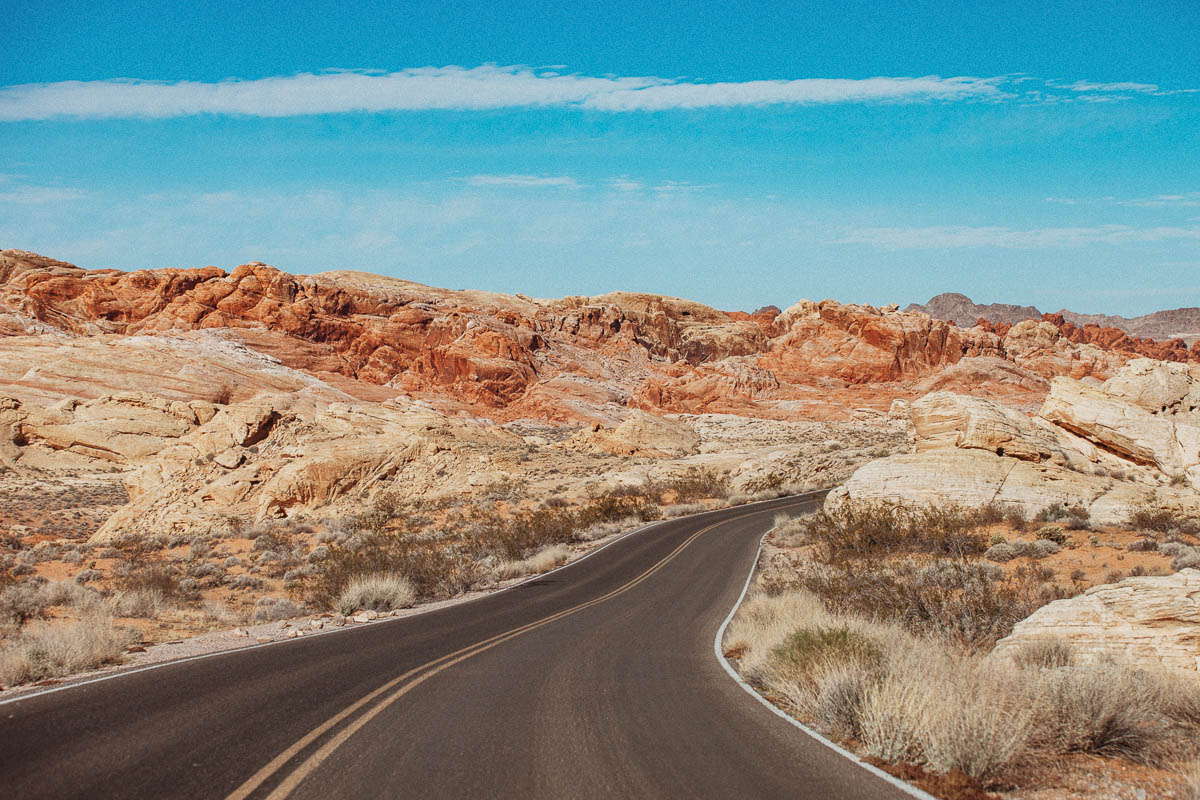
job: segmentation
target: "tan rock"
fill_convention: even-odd
[[[1080,663],[1095,663],[1113,659],[1144,665],[1155,665],[1195,673],[1200,671],[1200,570],[1185,569],[1174,575],[1126,578],[1118,583],[1093,587],[1080,596],[1056,601],[1044,606],[1016,625],[1010,635],[998,642],[993,652],[999,656],[1011,655],[1027,643],[1048,638],[1063,639],[1071,645]]]
[[[934,392],[911,403],[910,413],[916,436],[916,450],[920,452],[947,448],[978,449],[1027,461],[1044,462],[1056,455],[1063,457],[1053,433],[1034,424],[1026,415],[989,400],[946,392]]]

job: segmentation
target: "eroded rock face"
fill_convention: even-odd
[[[449,411],[465,408],[501,421],[530,417],[618,425],[626,414],[610,409],[630,406],[660,413],[736,413],[780,419],[826,418],[869,403],[881,381],[891,387],[879,395],[883,410],[894,396],[912,396],[915,382],[941,380],[937,387],[980,393],[1000,388],[1012,402],[1039,402],[1050,376],[1109,375],[1125,358],[1094,346],[1075,344],[1049,322],[1012,330],[1006,339],[983,328],[962,329],[924,314],[838,303],[801,301],[783,312],[729,313],[681,299],[634,293],[542,300],[469,291],[448,291],[366,273],[336,272],[307,277],[293,276],[257,262],[227,272],[214,267],[136,271],[86,270],[21,251],[0,251],[0,334],[0,348],[41,349],[49,374],[11,375],[34,392],[52,391],[52,374],[76,374],[104,348],[126,348],[124,341],[221,344],[227,363],[236,348],[277,365],[279,374],[235,398],[241,401],[259,391],[293,391],[296,375],[313,377],[358,399],[376,401],[400,394],[433,400]],[[132,388],[165,396],[206,385],[168,367],[162,391],[153,386],[154,367],[134,386],[116,370],[101,369],[94,381],[110,383],[108,391]],[[996,381],[979,383],[980,361],[1002,361],[1005,369],[985,369]],[[977,363],[977,369],[950,369],[965,361]]]
[[[1056,378],[1039,416],[1031,417],[986,399],[937,391],[913,402],[909,408],[917,452],[872,462],[859,469],[827,502],[838,503],[847,501],[952,502],[970,506],[998,503],[1034,513],[1052,503],[1089,508],[1093,520],[1102,524],[1122,524],[1138,506],[1162,505],[1200,516],[1200,495],[1196,491],[1200,459],[1200,427],[1193,425],[1196,385],[1191,366],[1139,360],[1126,366],[1099,387],[1062,377]]]
[[[1152,467],[1171,479],[1187,480],[1194,488],[1200,489],[1200,416],[1191,410],[1200,393],[1200,381],[1194,381],[1187,370],[1154,369],[1139,360],[1099,388],[1059,378],[1054,380],[1041,412],[1042,418],[1136,464]],[[1149,403],[1155,411],[1146,410]]]
[[[1184,569],[1174,575],[1126,578],[1118,583],[1093,587],[1080,596],[1051,602],[1017,624],[1011,634],[997,643],[994,652],[997,656],[1009,656],[1027,644],[1042,639],[1060,639],[1069,643],[1080,663],[1095,663],[1110,659],[1200,673],[1200,570]]]

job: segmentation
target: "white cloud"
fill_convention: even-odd
[[[618,178],[610,179],[608,185],[613,189],[618,191],[627,192],[638,191],[644,188],[644,184],[638,181],[623,176]]]
[[[467,178],[467,183],[474,186],[542,187],[579,188],[579,185],[574,178],[567,176],[543,176],[519,174],[510,174],[506,175],[477,175]]]
[[[999,226],[985,227],[959,226],[909,227],[869,227],[844,229],[841,236],[831,242],[839,244],[865,244],[888,250],[933,249],[987,247],[1015,248],[1074,247],[1096,244],[1121,244],[1183,240],[1200,240],[1200,227],[1179,227],[1165,226],[1138,228],[1122,225],[1105,225],[1093,227],[1066,227],[1019,230]]]
[[[1160,208],[1189,208],[1200,207],[1200,192],[1186,192],[1184,193],[1161,194],[1148,197],[1122,199],[1111,196],[1090,198],[1046,197],[1044,202],[1066,205],[1109,205],[1129,207]]]
[[[83,190],[71,188],[21,185],[8,187],[6,191],[0,191],[0,204],[23,205],[41,205],[74,201],[84,198],[87,194]],[[2,181],[8,183],[7,178]]]
[[[1159,91],[1159,86],[1152,84],[1129,82],[1092,82],[1081,80],[1064,87],[1076,92],[1134,92],[1151,93]]]
[[[471,68],[452,66],[408,69],[396,72],[332,71],[248,80],[166,82],[131,79],[24,84],[0,88],[0,121],[39,120],[61,117],[88,118],[162,118],[202,114],[229,114],[268,117],[357,112],[562,107],[612,111],[645,111],[781,104],[908,102],[929,100],[990,99],[1006,96],[998,87],[1003,78],[879,77],[864,79],[809,79],[703,83],[653,77],[585,76],[513,66],[488,65]]]

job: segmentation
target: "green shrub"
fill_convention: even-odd
[[[836,663],[847,663],[868,666],[879,665],[883,655],[878,645],[865,635],[846,626],[797,630],[771,650],[768,660],[769,666],[795,678],[810,676],[819,668]]]

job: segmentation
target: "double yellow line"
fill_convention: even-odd
[[[245,800],[289,762],[325,734],[355,713],[373,703],[368,710],[338,732],[287,775],[267,796],[267,800],[281,800],[286,797],[353,735],[379,714],[413,689],[439,673],[461,662],[517,637],[611,599],[633,588],[649,578],[675,558],[696,539],[714,528],[762,512],[752,512],[714,523],[693,534],[652,567],[620,587],[596,598],[473,644],[409,670],[369,693],[315,728],[273,759],[227,796],[226,800]]]

